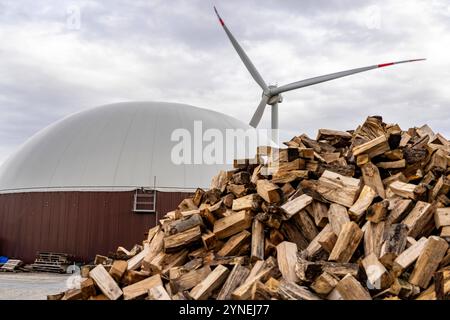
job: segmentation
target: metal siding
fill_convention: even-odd
[[[156,213],[148,213],[140,214],[132,212],[133,196],[135,192],[37,192],[29,193],[0,194],[0,254],[21,259],[27,262],[33,262],[37,251],[58,251],[73,254],[78,260],[87,262],[93,260],[96,254],[107,254],[116,250],[118,246],[123,246],[129,249],[135,244],[141,244],[145,234],[149,228],[155,225]],[[191,195],[191,193],[157,192],[157,205],[158,219],[177,207],[181,200]]]

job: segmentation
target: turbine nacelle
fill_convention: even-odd
[[[281,94],[275,94],[271,93],[278,87],[275,85],[269,85],[268,88],[268,90],[263,91],[263,95],[262,93],[263,97],[264,95],[268,97],[268,101],[267,104],[269,105],[273,105],[277,103],[281,103],[283,100],[283,98]]]

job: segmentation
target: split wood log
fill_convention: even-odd
[[[194,214],[184,219],[179,219],[172,222],[167,225],[167,234],[172,235],[182,232],[195,227],[197,226],[204,227],[203,221],[200,215],[198,214]]]
[[[327,200],[336,203],[340,204],[347,207],[351,207],[359,194],[361,181],[359,179],[343,176],[339,174],[326,170],[318,180],[317,192],[323,196]]]
[[[383,222],[375,223],[368,221],[363,228],[364,234],[364,249],[365,257],[373,253],[378,258],[380,257],[381,249],[383,242],[384,233],[386,224]]]
[[[363,233],[356,223],[352,222],[349,222],[343,225],[335,245],[330,255],[328,261],[349,262],[353,254],[356,250],[363,236]]]
[[[256,184],[257,192],[266,202],[271,203],[278,203],[281,201],[282,197],[282,193],[280,188],[275,184],[269,181],[264,179],[259,179]]]
[[[409,278],[409,282],[422,288],[427,288],[432,277],[434,273],[437,269],[448,248],[448,243],[441,238],[434,236],[430,236],[427,241],[424,248],[419,256],[415,265],[414,269]]]
[[[107,296],[110,300],[116,300],[121,297],[123,293],[122,291],[114,280],[109,274],[106,270],[103,265],[99,264],[93,269],[89,273],[90,278],[94,280],[96,284],[100,289],[106,297]]]
[[[216,235],[218,239],[223,239],[229,237],[250,227],[252,222],[252,217],[248,211],[243,210],[221,219],[217,220],[214,225],[214,229],[213,231]]]
[[[284,279],[288,281],[294,282],[299,281],[295,271],[295,267],[297,262],[297,246],[295,243],[284,241],[277,246],[277,256],[278,266]]]
[[[170,279],[170,285],[173,292],[178,292],[192,289],[195,286],[208,276],[211,272],[211,267],[207,265],[198,269],[194,269],[177,277],[177,278]]]
[[[312,203],[313,199],[313,198],[305,194],[304,194],[300,196],[283,204],[281,207],[284,213],[284,219],[287,220],[289,219],[296,214],[307,207],[308,205]]]
[[[169,294],[166,290],[162,285],[156,285],[158,286],[151,287],[148,291],[148,300],[172,300]]]
[[[350,218],[347,212],[347,209],[343,206],[338,204],[332,203],[329,208],[328,213],[328,219],[330,223],[331,227],[333,231],[338,236],[340,232],[342,227],[345,223],[350,222]]]
[[[406,247],[407,239],[408,229],[407,225],[403,224],[392,224],[387,231],[386,238],[381,248],[380,261],[386,266],[392,267],[393,262],[397,257],[397,256],[403,252]]]
[[[382,198],[386,198],[385,189],[382,181],[381,178],[379,170],[372,162],[367,162],[361,166],[361,170],[364,184],[370,187],[377,192],[378,196]]]
[[[164,236],[164,232],[160,229],[155,235],[150,243],[150,244],[147,250],[143,250],[146,251],[145,257],[142,262],[143,269],[146,271],[150,271],[150,264],[154,257],[163,250],[164,240],[165,242]],[[130,270],[136,270],[134,269],[130,269],[130,265],[128,268]]]
[[[390,148],[387,140],[385,135],[382,135],[378,137],[367,142],[357,146],[352,149],[353,156],[357,156],[364,153],[368,154],[369,158],[373,158],[384,153],[385,152],[390,150]]]
[[[416,242],[416,243],[412,245],[395,258],[392,268],[393,271],[396,276],[400,275],[415,262],[422,252],[424,250],[427,238],[423,237]]]
[[[430,204],[422,201],[418,201],[415,206],[403,221],[402,223],[406,225],[409,229],[408,236],[416,238],[422,234],[424,229],[433,219],[434,207]]]
[[[259,208],[260,202],[260,198],[258,194],[249,194],[251,195],[244,196],[233,200],[232,210],[234,211],[249,210],[253,210]]]
[[[264,260],[264,248],[265,242],[264,231],[264,227],[263,223],[256,219],[255,218],[252,225],[251,244],[251,261],[262,260]]]
[[[188,294],[195,300],[205,300],[209,298],[213,291],[218,288],[224,283],[227,278],[229,271],[225,266],[219,265],[204,279],[191,290]]]
[[[315,291],[317,294],[325,296],[329,294],[336,286],[339,281],[339,279],[335,276],[329,273],[325,272],[322,273],[322,274],[318,276],[312,284],[311,289]]]
[[[327,205],[323,203],[318,201],[313,201],[310,205],[306,207],[306,209],[311,216],[312,216],[317,227],[323,228],[328,222],[328,210]]]
[[[358,221],[360,220],[365,213],[368,208],[371,204],[373,200],[377,195],[377,194],[374,189],[366,185],[362,188],[360,195],[354,204],[352,205],[348,211],[349,215],[353,220]]]
[[[143,280],[130,285],[123,288],[123,295],[125,300],[129,300],[147,296],[148,294],[148,290],[156,286],[162,286],[162,281],[160,276],[159,274],[147,278]]]
[[[112,265],[109,271],[109,273],[116,282],[120,282],[121,279],[127,270],[128,265],[127,261],[121,260],[115,260]]]
[[[173,235],[168,236],[163,239],[164,247],[164,252],[169,253],[174,252],[186,247],[200,240],[201,238],[201,229],[199,225],[195,227],[187,230]]]
[[[388,288],[392,283],[394,279],[382,263],[378,259],[374,253],[371,253],[362,260],[362,264],[367,276],[368,281],[369,289],[375,289],[379,290]]]
[[[434,219],[437,230],[443,227],[450,226],[450,208],[437,208],[435,213],[434,215]]]
[[[229,238],[228,240],[223,246],[217,253],[217,255],[223,257],[236,255],[242,247],[247,241],[251,237],[251,233],[246,230],[244,230],[239,233]],[[256,221],[258,220],[253,220]]]
[[[288,300],[321,300],[317,295],[309,291],[307,287],[297,285],[295,282],[283,279],[280,282],[278,289],[278,293],[283,299]]]
[[[345,300],[372,300],[371,295],[367,291],[356,278],[349,274],[339,281],[335,288],[332,292],[335,291],[337,292],[338,296]]]
[[[217,300],[231,300],[231,296],[232,292],[240,286],[249,275],[250,270],[242,265],[236,264],[233,268],[224,284],[221,289],[217,297]]]

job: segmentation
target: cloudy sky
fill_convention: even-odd
[[[369,115],[382,115],[386,122],[398,123],[404,128],[428,123],[435,131],[450,137],[450,58],[450,4],[447,0],[373,1],[348,0],[334,1],[292,0],[212,1],[204,0],[174,1],[150,0],[128,1],[70,1],[0,0],[0,163],[34,133],[60,118],[83,109],[114,102],[136,100],[160,100],[186,103],[226,113],[248,122],[261,96],[261,91],[243,66],[216,19],[212,7],[216,4],[225,21],[268,83],[279,85],[306,78],[347,69],[397,60],[426,57],[426,62],[401,65],[365,73],[284,94],[284,101],[280,106],[280,124],[286,137],[305,132],[314,136],[318,128],[353,129]],[[261,127],[269,126],[270,112],[266,112]]]

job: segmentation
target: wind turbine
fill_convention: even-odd
[[[279,128],[278,119],[278,103],[282,102],[282,98],[281,93],[309,86],[339,78],[366,71],[398,64],[420,61],[427,60],[425,59],[416,59],[393,62],[378,64],[365,67],[357,68],[338,72],[320,76],[306,79],[280,86],[271,85],[267,85],[262,77],[245,52],[229,30],[215,7],[214,8],[215,12],[224,30],[236,51],[253,78],[262,89],[263,91],[261,100],[249,124],[253,127],[257,127],[265,111],[266,105],[270,105],[272,109],[271,116],[271,129],[274,131]]]

